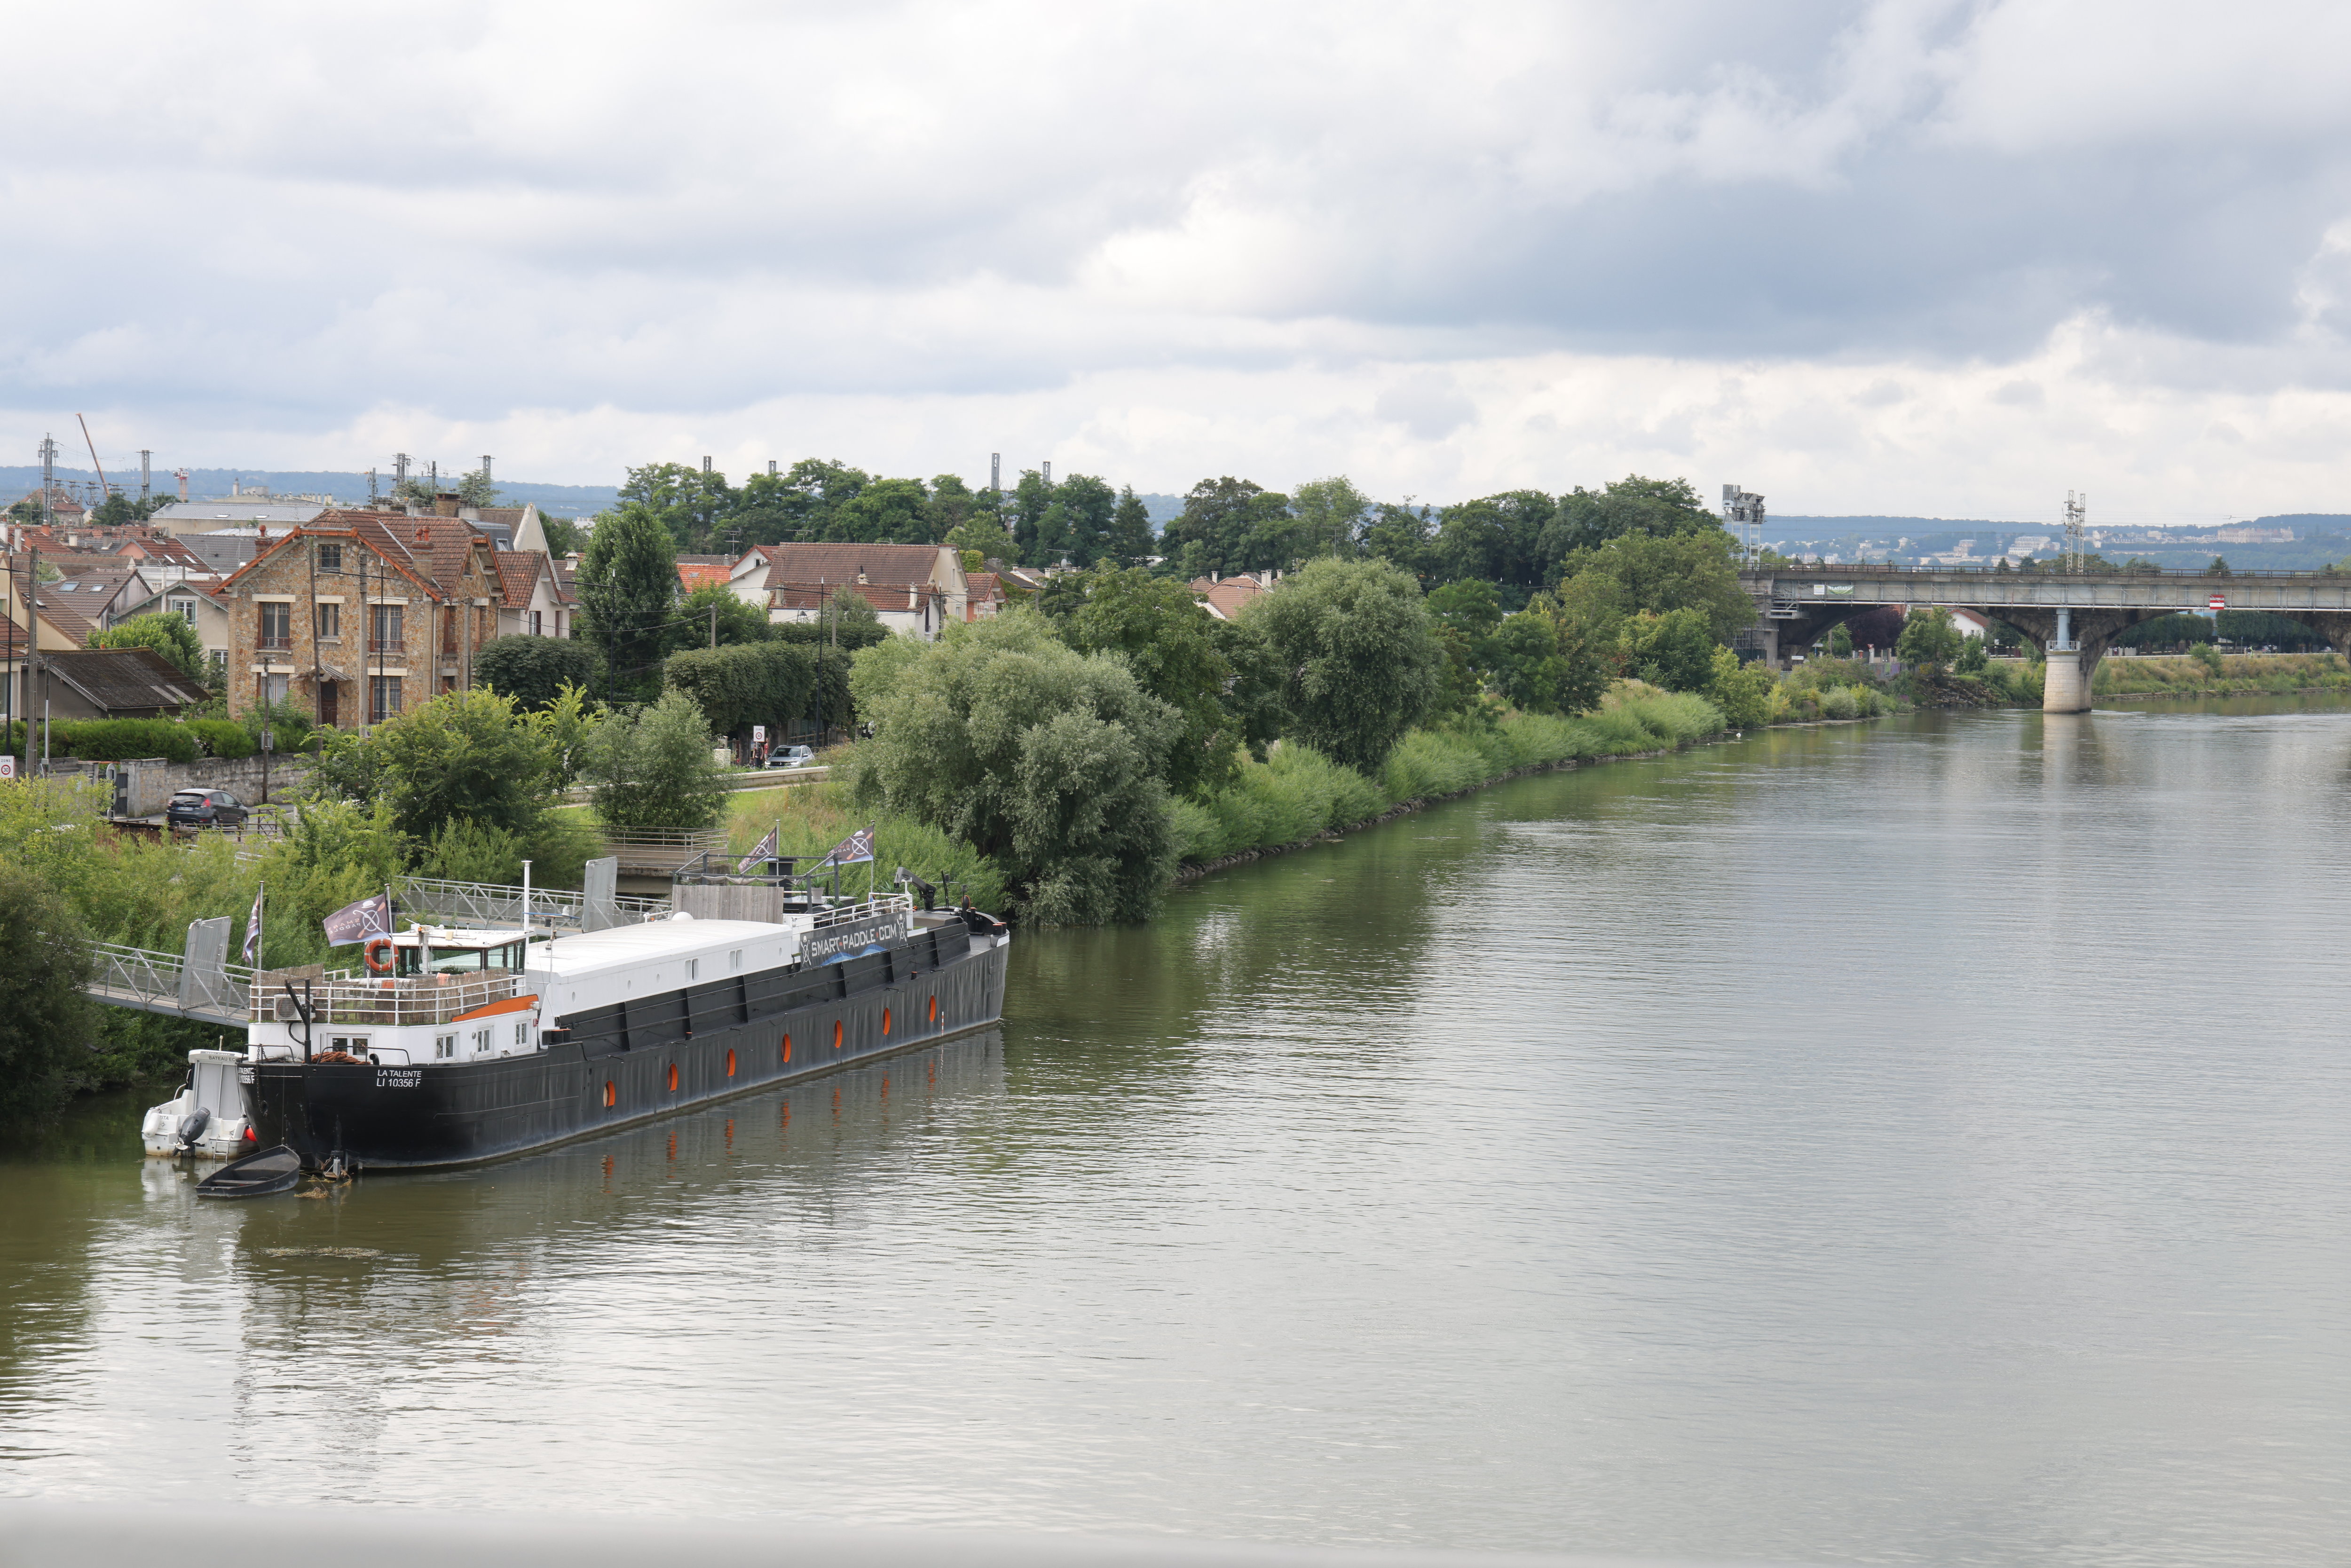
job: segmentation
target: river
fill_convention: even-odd
[[[138,1158],[133,1100],[95,1103],[0,1171],[0,1491],[22,1496],[606,1511],[1896,1563],[2338,1563],[2351,1531],[2351,1093],[2341,949],[2351,918],[2351,706],[2256,699],[2081,715],[1953,714],[1768,734],[1667,758],[1531,779],[1184,888],[1149,927],[1023,935],[1001,1032],[549,1155],[450,1176],[366,1179],[331,1198],[197,1207],[171,1166]]]

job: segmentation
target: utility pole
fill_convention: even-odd
[[[409,465],[413,459],[403,452],[395,454],[394,460],[395,488],[395,499],[404,488],[407,483]]]
[[[378,500],[377,470],[372,466],[367,470],[368,486],[368,497],[371,510],[374,508]]]
[[[151,482],[151,469],[152,451],[148,449],[141,449],[140,454],[141,457],[141,499],[142,504],[150,498],[152,486]]]
[[[37,601],[39,587],[39,549],[37,544],[28,552],[28,584],[26,591],[28,653],[26,665],[25,719],[26,727],[25,762],[20,776],[29,778],[32,774],[32,739],[35,695],[42,686],[42,670],[40,659],[40,614]],[[53,451],[53,444],[45,439],[44,447]]]
[[[709,646],[713,651],[717,647],[716,608],[715,598],[709,606]]]
[[[45,528],[52,521],[51,494],[55,485],[54,469],[57,448],[53,439],[46,434],[38,450],[42,466],[41,507],[42,510],[42,523]]]
[[[491,481],[492,474],[492,455],[485,454],[482,457],[482,473],[485,487],[488,486]]]
[[[2069,489],[2064,510],[2064,528],[2067,570],[2070,575],[2079,575],[2084,570],[2086,492],[2077,496]]]
[[[1001,454],[992,453],[990,456],[990,476],[989,487],[991,491],[1001,492],[1000,475]]]

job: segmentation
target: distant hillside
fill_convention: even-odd
[[[235,485],[265,486],[277,494],[325,494],[347,504],[365,503],[369,492],[366,474],[318,471],[277,471],[191,468],[188,492],[193,499],[229,497]],[[617,487],[569,486],[501,479],[496,486],[506,505],[535,503],[550,515],[580,516],[617,505]],[[0,497],[10,502],[37,488],[41,477],[38,466],[0,465]],[[95,471],[60,465],[56,471],[58,480],[77,486],[96,481]],[[176,495],[177,481],[170,471],[159,470],[152,477],[156,491]],[[108,479],[135,495],[138,473],[134,466],[127,475],[110,471]],[[389,489],[392,480],[388,470],[378,474],[379,492]]]

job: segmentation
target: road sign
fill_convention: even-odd
[[[767,739],[767,733],[766,727],[762,725],[754,725],[752,740],[756,744],[763,744]]]
[[[0,753],[0,779],[14,779],[16,775],[16,758],[12,755]]]
[[[274,731],[265,725],[260,734],[260,749],[265,753],[274,751]]]
[[[2217,612],[2226,609],[2225,594],[2219,592],[2214,592],[2210,597],[2209,607],[2211,612]]]

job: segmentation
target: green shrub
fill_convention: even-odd
[[[233,721],[212,719],[188,720],[187,727],[193,731],[213,757],[227,760],[253,756],[257,749],[257,742],[243,725]]]

